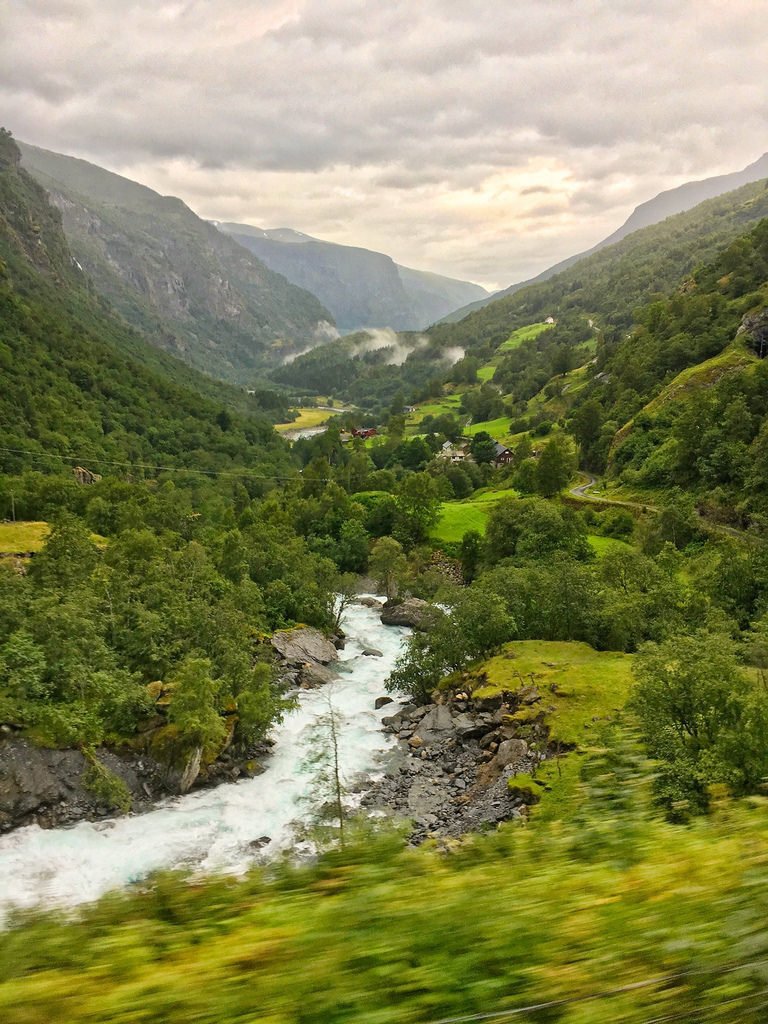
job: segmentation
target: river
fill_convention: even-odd
[[[395,739],[381,730],[381,718],[394,712],[396,704],[375,712],[374,705],[409,630],[381,625],[377,611],[355,604],[347,609],[343,624],[348,639],[338,665],[337,678],[325,688],[300,692],[297,706],[272,733],[275,745],[262,775],[164,801],[149,813],[47,830],[31,825],[0,838],[0,920],[13,907],[72,906],[96,899],[105,892],[137,882],[159,869],[184,868],[197,872],[244,872],[255,859],[263,860],[278,856],[296,845],[296,827],[313,820],[317,804],[329,799],[316,780],[319,769],[308,764],[314,749],[325,742],[326,729],[321,720],[327,715],[329,695],[339,721],[339,752],[342,774],[346,784],[364,788],[365,779],[375,777]],[[256,853],[250,843],[266,835],[272,841]],[[362,656],[362,650],[373,646],[382,652],[382,657]]]

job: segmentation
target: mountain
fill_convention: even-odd
[[[761,180],[708,200],[695,207],[629,234],[625,238],[584,257],[547,280],[533,283],[494,298],[491,302],[456,323],[442,322],[429,330],[430,338],[441,346],[461,346],[473,352],[485,346],[497,347],[516,328],[554,315],[559,325],[539,341],[538,345],[568,344],[568,319],[594,319],[596,326],[618,333],[632,327],[635,307],[671,292],[700,265],[715,258],[719,251],[768,214],[768,181]]]
[[[328,307],[342,331],[354,331],[364,327],[389,327],[396,330],[420,330],[432,324],[458,305],[484,298],[488,293],[478,285],[398,265],[389,256],[366,249],[326,242],[287,228],[265,230],[242,224],[216,222],[216,226],[293,283],[312,292]]]
[[[63,468],[78,460],[93,471],[110,464],[158,463],[179,467],[204,465],[208,471],[235,466],[287,466],[286,448],[248,395],[206,377],[167,354],[153,349],[94,293],[70,251],[63,232],[60,211],[50,204],[43,188],[20,166],[20,152],[10,134],[0,129],[0,412],[0,471],[14,474],[30,468]]]
[[[162,196],[148,188],[89,163],[20,143],[23,166],[36,178],[62,213],[64,230],[73,255],[93,283],[94,288],[154,344],[215,377],[241,384],[251,383],[259,371],[316,342],[333,317],[313,295],[293,285],[231,239],[194,214],[180,199]]]
[[[768,181],[759,181],[702,203],[693,209],[641,229],[587,257],[551,278],[490,302],[458,322],[437,323],[416,339],[395,335],[362,340],[350,349],[345,339],[320,346],[273,372],[273,379],[296,388],[321,390],[322,379],[337,395],[382,415],[400,393],[406,402],[440,394],[440,385],[453,375],[449,368],[465,356],[480,366],[498,355],[492,377],[493,385],[518,403],[528,402],[554,376],[583,356],[585,344],[593,348],[597,339],[616,345],[633,327],[636,308],[659,300],[686,284],[698,267],[710,261],[768,214]],[[550,329],[524,343],[499,353],[500,348],[518,328],[546,320],[550,315],[558,321]]]
[[[673,215],[687,211],[707,200],[768,177],[768,152],[742,170],[688,183],[660,193],[654,198],[639,205],[621,227],[591,248],[561,261],[534,277],[512,285],[491,295],[458,308],[442,318],[446,322],[457,322],[470,313],[497,299],[514,294],[524,288],[547,280],[567,269],[574,264],[606,247],[617,243],[635,231],[656,224]]]

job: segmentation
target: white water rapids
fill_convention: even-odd
[[[45,830],[31,825],[0,838],[0,920],[12,907],[71,906],[93,900],[108,891],[139,881],[155,870],[183,867],[195,871],[244,871],[255,859],[250,842],[267,835],[272,841],[258,853],[259,860],[278,855],[295,845],[295,826],[312,820],[316,810],[311,801],[326,802],[328,792],[320,792],[307,759],[322,739],[329,692],[338,718],[339,760],[345,782],[375,775],[385,752],[395,744],[393,738],[381,730],[381,718],[394,712],[396,704],[374,711],[374,699],[384,693],[384,684],[409,630],[381,625],[377,611],[357,604],[347,608],[343,624],[348,640],[340,656],[338,678],[326,688],[300,692],[298,705],[273,732],[275,745],[261,776],[167,800],[151,811],[137,816],[79,823],[72,827]],[[365,647],[378,648],[384,657],[362,656]]]

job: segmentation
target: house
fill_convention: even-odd
[[[403,409],[403,414],[410,414],[416,412],[416,407],[412,405],[406,405]]]
[[[512,452],[498,441],[494,441],[494,454],[493,461],[494,465],[499,466],[511,464],[514,460],[514,456]]]
[[[472,461],[470,455],[466,446],[462,447],[456,447],[449,440],[443,443],[437,457],[443,459],[455,464],[467,461]]]
[[[555,320],[552,316],[548,316],[545,320],[544,323],[548,325],[552,325],[555,324]]]
[[[364,428],[360,429],[356,429],[352,431],[352,437],[359,438],[364,440],[372,437],[377,436],[378,432],[376,428]]]

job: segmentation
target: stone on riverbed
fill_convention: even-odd
[[[302,665],[308,662],[313,662],[324,665],[336,661],[338,657],[338,653],[333,643],[329,640],[317,629],[310,627],[300,627],[288,630],[282,630],[275,633],[271,639],[272,646],[282,659],[290,665]]]
[[[438,705],[425,715],[415,730],[414,736],[419,738],[426,745],[442,741],[455,734],[455,725],[448,708],[443,705]]]
[[[415,598],[407,598],[403,600],[388,600],[381,610],[381,623],[390,626],[405,626],[420,630],[424,630],[428,621],[432,607],[428,602]]]

